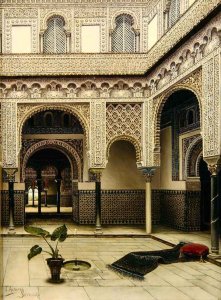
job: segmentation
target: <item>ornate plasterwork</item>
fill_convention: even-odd
[[[12,9],[10,8],[5,8],[4,11],[4,16],[5,18],[20,19],[29,18],[27,19],[33,18],[37,18],[38,16],[38,9],[36,8],[29,9],[31,8],[26,9],[23,7],[21,8],[17,7]]]
[[[200,159],[198,159],[202,157],[202,139],[201,135],[198,134],[190,137],[183,140],[183,147],[182,152],[183,158],[182,156],[183,162],[183,180],[187,178],[188,177],[199,177],[199,165]]]
[[[141,161],[141,149],[142,115],[142,109],[141,104],[108,104],[106,110],[106,137],[108,146],[106,147],[109,149],[112,143],[117,140],[126,140],[131,141],[134,146],[136,150],[136,155],[139,162]]]
[[[88,104],[81,104],[65,105],[67,104],[59,105],[51,105],[43,104],[45,105],[40,105],[20,104],[22,105],[18,105],[17,121],[19,132],[19,148],[21,144],[22,130],[23,126],[26,120],[35,114],[41,111],[50,110],[58,110],[65,111],[69,113],[74,114],[79,120],[86,136],[85,143],[86,143],[86,147],[89,147],[89,134],[90,112],[90,108]]]
[[[107,44],[106,25],[106,18],[78,18],[74,21],[75,27],[74,25],[75,31],[74,37],[75,39],[75,52],[81,52],[81,27],[84,25],[99,25],[100,27],[100,51],[103,52],[107,52]]]
[[[31,52],[33,53],[37,53],[38,51],[38,23],[37,19],[33,19],[29,18],[31,19],[5,19],[5,32],[3,42],[4,40],[4,53],[11,53],[12,51],[12,26],[17,26],[22,25],[27,26],[31,26],[32,44],[31,43],[32,47]]]
[[[73,175],[74,173],[73,166],[75,160],[78,168],[78,178],[80,182],[82,178],[81,169],[82,171],[81,159],[78,153],[72,146],[65,142],[61,140],[45,140],[38,142],[31,146],[26,152],[23,159],[22,166],[22,179],[24,182],[25,178],[25,173],[26,165],[30,157],[36,152],[42,149],[51,148],[58,149],[66,155],[69,160],[71,164],[72,172]]]
[[[17,104],[14,102],[2,102],[1,106],[2,120],[1,118],[2,138],[2,149],[3,167],[6,168],[16,168],[18,163],[17,156],[17,125],[15,119],[15,117],[17,113]]]
[[[110,8],[109,12],[110,18],[110,29],[114,29],[116,25],[115,21],[116,17],[122,14],[127,14],[132,16],[133,18],[133,27],[134,29],[138,29],[140,28],[140,24],[139,20],[141,19],[141,10],[142,9],[133,7],[129,7],[127,8]]]
[[[29,76],[34,75],[64,75],[110,74],[143,74],[157,62],[165,54],[183,37],[211,11],[219,4],[218,0],[209,1],[203,0],[198,0],[162,38],[157,43],[147,54],[90,54],[88,55],[84,54],[54,55],[43,56],[27,55],[20,56],[14,55],[9,57],[4,56],[2,63],[2,74],[7,75],[25,75]],[[162,86],[169,77],[173,78],[189,68],[189,66],[199,61],[210,51],[216,47],[215,45],[211,46],[214,42],[220,44],[220,32],[217,37],[211,43],[209,35],[202,30],[201,37],[196,36],[196,40],[192,40],[191,45],[187,45],[183,48],[179,55],[176,53],[177,60],[172,59],[167,61],[166,65],[162,65],[162,70],[157,69],[157,73],[148,76],[148,85],[151,86],[152,80],[155,86],[158,82]],[[105,26],[107,22],[107,18],[96,18],[93,20],[104,20]],[[105,29],[104,34],[104,38],[108,39],[107,33]],[[219,24],[219,20],[220,16],[215,18],[216,23]],[[217,30],[220,31],[220,25],[216,25]],[[103,48],[107,49],[107,43]],[[91,17],[89,22],[94,19]],[[160,27],[162,30],[162,23]]]
[[[53,7],[46,9],[45,8],[40,10],[40,29],[43,33],[47,28],[47,22],[51,17],[56,16],[60,16],[64,18],[65,24],[64,28],[69,31],[71,30],[72,20],[72,13],[70,9],[63,9],[65,8],[60,9],[56,9]]]
[[[105,149],[106,143],[106,134],[105,130],[106,118],[106,101],[102,100],[104,101],[99,101],[98,103],[94,102],[91,103],[91,122],[90,126],[91,132],[91,147],[90,164],[90,168],[96,167],[100,168],[104,168],[106,165]]]
[[[73,82],[74,81],[56,80],[50,81],[50,79],[39,80],[30,80],[18,81],[14,80],[5,82],[5,84],[0,84],[0,98],[10,98],[21,99],[19,102],[22,102],[22,100],[27,101],[27,99],[46,99],[44,98],[51,99],[55,98],[58,99],[73,99],[80,98],[78,99],[106,98],[135,98],[139,98],[145,95],[146,97],[147,88],[145,85],[145,78],[137,80],[135,78],[131,78],[124,80],[120,80],[116,82],[116,80],[112,78],[111,80],[106,80],[104,79],[96,82],[89,80],[84,79],[84,80]]]
[[[161,115],[164,105],[169,97],[171,95],[175,92],[179,90],[184,89],[192,91],[195,95],[198,100],[200,112],[201,117],[200,118],[202,124],[202,112],[203,102],[204,100],[202,96],[202,71],[203,70],[199,69],[193,73],[168,89],[168,90],[163,93],[156,98],[153,99],[153,109],[152,114],[153,120],[152,125],[153,123],[153,127],[151,131],[151,134],[153,134],[153,141],[152,139],[153,144],[152,149],[154,149],[153,158],[154,164],[152,165],[159,166],[160,164],[160,129]]]
[[[220,77],[221,79],[220,70],[220,64],[221,62],[220,57],[220,53],[217,53],[206,62],[203,66],[203,97],[204,101],[203,126],[203,156],[205,157],[216,156],[220,154],[220,133],[219,129],[220,125]]]

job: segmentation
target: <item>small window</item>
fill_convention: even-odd
[[[116,26],[112,34],[112,52],[135,52],[136,50],[136,37],[135,32],[132,26],[133,24],[133,17],[127,14],[123,14],[118,16],[117,15],[115,22],[116,22]]]
[[[63,18],[57,16],[55,17],[54,17],[48,21],[48,26],[44,34],[43,41],[43,49],[44,53],[66,53],[66,35],[64,27],[64,22]]]
[[[170,8],[169,13],[169,27],[171,27],[175,24],[178,19],[180,15],[180,0],[171,0]]]
[[[70,127],[70,122],[71,124],[70,119],[70,115],[66,114],[64,114],[63,117],[63,127],[68,128]]]
[[[52,113],[46,113],[44,117],[44,123],[45,127],[53,127],[53,117]]]
[[[194,123],[195,121],[194,114],[194,110],[189,110],[187,113],[187,124],[190,125]]]

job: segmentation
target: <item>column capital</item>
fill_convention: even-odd
[[[15,180],[15,173],[19,170],[16,168],[4,168],[4,170],[6,174],[6,179],[10,182],[14,182]]]
[[[92,181],[99,182],[101,181],[102,171],[103,173],[104,168],[93,168],[89,169],[89,171],[92,175]]]
[[[212,157],[205,157],[203,158],[206,163],[207,163],[209,172],[210,172],[212,176],[214,176],[218,175],[218,174],[221,169],[221,157],[219,156],[216,156]]]
[[[152,180],[152,176],[153,178],[156,168],[157,167],[140,167],[139,170],[140,172],[141,170],[142,174],[144,177],[146,181],[147,182],[151,182]]]

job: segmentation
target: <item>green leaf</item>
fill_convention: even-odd
[[[29,260],[33,257],[41,253],[42,252],[42,248],[38,245],[33,246],[30,250],[30,254],[29,252],[28,257]]]
[[[26,226],[25,225],[24,230],[30,234],[40,236],[48,236],[51,234],[48,231],[44,230],[41,228],[30,226]]]
[[[55,229],[51,236],[51,240],[54,241],[56,241],[58,238],[59,242],[63,242],[67,237],[67,227],[64,225],[61,226]]]

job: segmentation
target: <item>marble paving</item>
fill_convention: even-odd
[[[47,246],[43,240],[31,236],[13,235],[3,237],[3,264],[2,268],[3,284],[3,299],[46,300],[121,300],[146,300],[151,299],[186,300],[190,299],[199,300],[221,299],[221,268],[209,262],[203,263],[198,262],[178,263],[167,265],[160,265],[157,269],[146,275],[143,281],[136,280],[119,274],[108,269],[107,265],[131,251],[143,251],[163,249],[170,247],[161,242],[148,237],[139,236],[139,232],[143,234],[143,229],[137,228],[136,235],[130,237],[106,236],[102,237],[88,236],[69,237],[66,241],[60,244],[60,252],[66,260],[77,259],[86,260],[91,263],[91,268],[86,271],[75,272],[62,269],[61,277],[65,280],[59,284],[53,284],[48,281],[50,275],[45,259],[49,256],[45,253],[41,254],[29,261],[27,258],[27,254],[31,246],[38,244],[47,248]],[[209,235],[206,233],[192,234],[187,234],[174,231],[164,228],[155,228],[154,230],[157,237],[166,239],[172,242],[176,242],[182,239],[194,239],[205,243],[209,243]],[[127,228],[127,232],[133,230]]]

